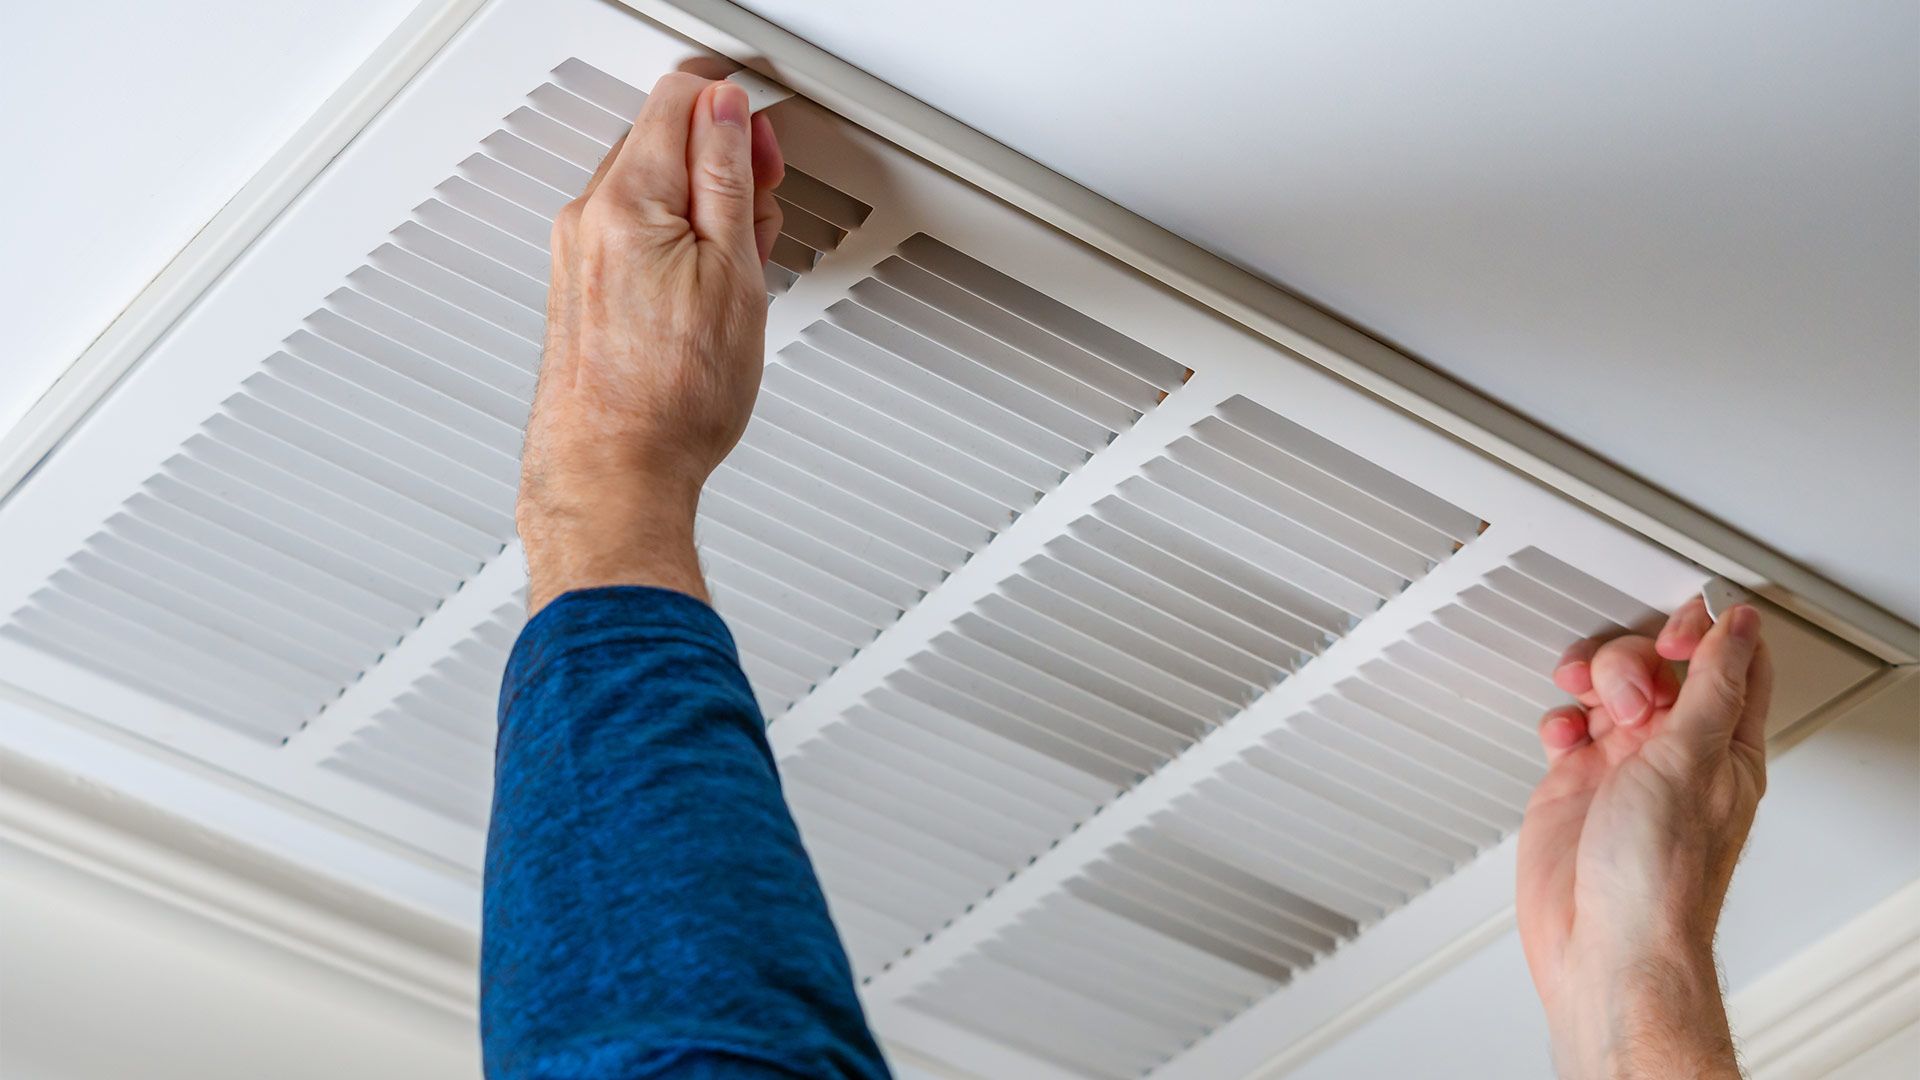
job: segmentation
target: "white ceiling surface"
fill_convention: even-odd
[[[0,173],[0,312],[10,337],[0,354],[0,431],[11,427],[54,380],[410,12],[417,0],[169,0],[102,0],[78,4],[10,4],[0,44],[0,99],[14,104],[0,115],[0,141],[16,166]]]
[[[1625,4],[1600,9],[1469,0],[1463,3],[1221,2],[1183,18],[1158,5],[1128,19],[1109,1],[906,6],[880,0],[746,0],[747,6],[1131,208],[1317,301],[1910,619],[1920,617],[1920,173],[1920,8],[1908,2]],[[40,107],[8,110],[0,134],[26,167],[1,174],[0,298],[13,337],[0,368],[0,428],[7,427],[403,16],[415,0],[185,0],[105,3],[23,7],[0,44],[0,92]]]
[[[1920,622],[1920,126],[1920,6],[1909,2],[1631,2],[1603,5],[1249,0],[1169,7],[1084,0],[903,4],[890,0],[742,0],[746,7],[1129,208],[1309,298],[1898,613]]]

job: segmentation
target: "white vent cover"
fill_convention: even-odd
[[[1540,765],[1531,728],[1558,695],[1543,673],[1568,642],[1601,629],[1646,625],[1705,575],[1286,353],[799,99],[773,111],[793,168],[781,193],[787,223],[768,270],[770,363],[752,425],[707,492],[698,533],[717,604],[734,629],[799,818],[884,1040],[960,1070],[989,1075],[1219,1075],[1285,1047],[1243,1020],[1279,1000],[1309,1017],[1388,979],[1500,902],[1486,891]],[[319,866],[349,883],[472,924],[500,668],[522,621],[524,576],[511,528],[518,445],[539,358],[549,224],[687,43],[612,5],[494,0],[150,352],[0,510],[0,676],[43,699],[326,820],[351,842],[403,853],[467,900],[459,906],[342,861]],[[1845,687],[1849,670],[1829,665],[1780,723]]]

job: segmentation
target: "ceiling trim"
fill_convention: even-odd
[[[1736,995],[1729,1004],[1744,1064],[1756,1080],[1827,1074],[1920,1020],[1920,880],[1915,880],[1822,939],[1811,944]]]
[[[476,1013],[477,991],[473,974],[478,942],[472,934],[272,858],[260,849],[240,846],[157,808],[10,751],[0,749],[0,842],[24,850],[455,1016],[470,1019]]]

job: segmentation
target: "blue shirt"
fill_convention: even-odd
[[[492,1080],[640,1080],[644,1078],[885,1078],[888,1070],[862,1016],[850,967],[785,801],[760,715],[726,626],[710,607],[681,593],[643,586],[574,591],[555,600],[526,624],[512,653],[501,690],[494,799],[485,866],[481,976],[481,1026],[486,1072]]]

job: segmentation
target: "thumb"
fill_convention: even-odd
[[[1760,671],[1758,685],[1755,679],[1756,658],[1760,649],[1760,615],[1751,605],[1737,605],[1706,632],[1692,658],[1677,701],[1669,717],[1669,727],[1691,743],[1705,747],[1725,747],[1754,712],[1764,713],[1766,706],[1765,673]]]
[[[716,82],[705,89],[695,107],[688,151],[690,178],[690,222],[697,237],[743,257],[750,266],[754,261],[754,188],[748,95],[743,88],[728,82]]]

